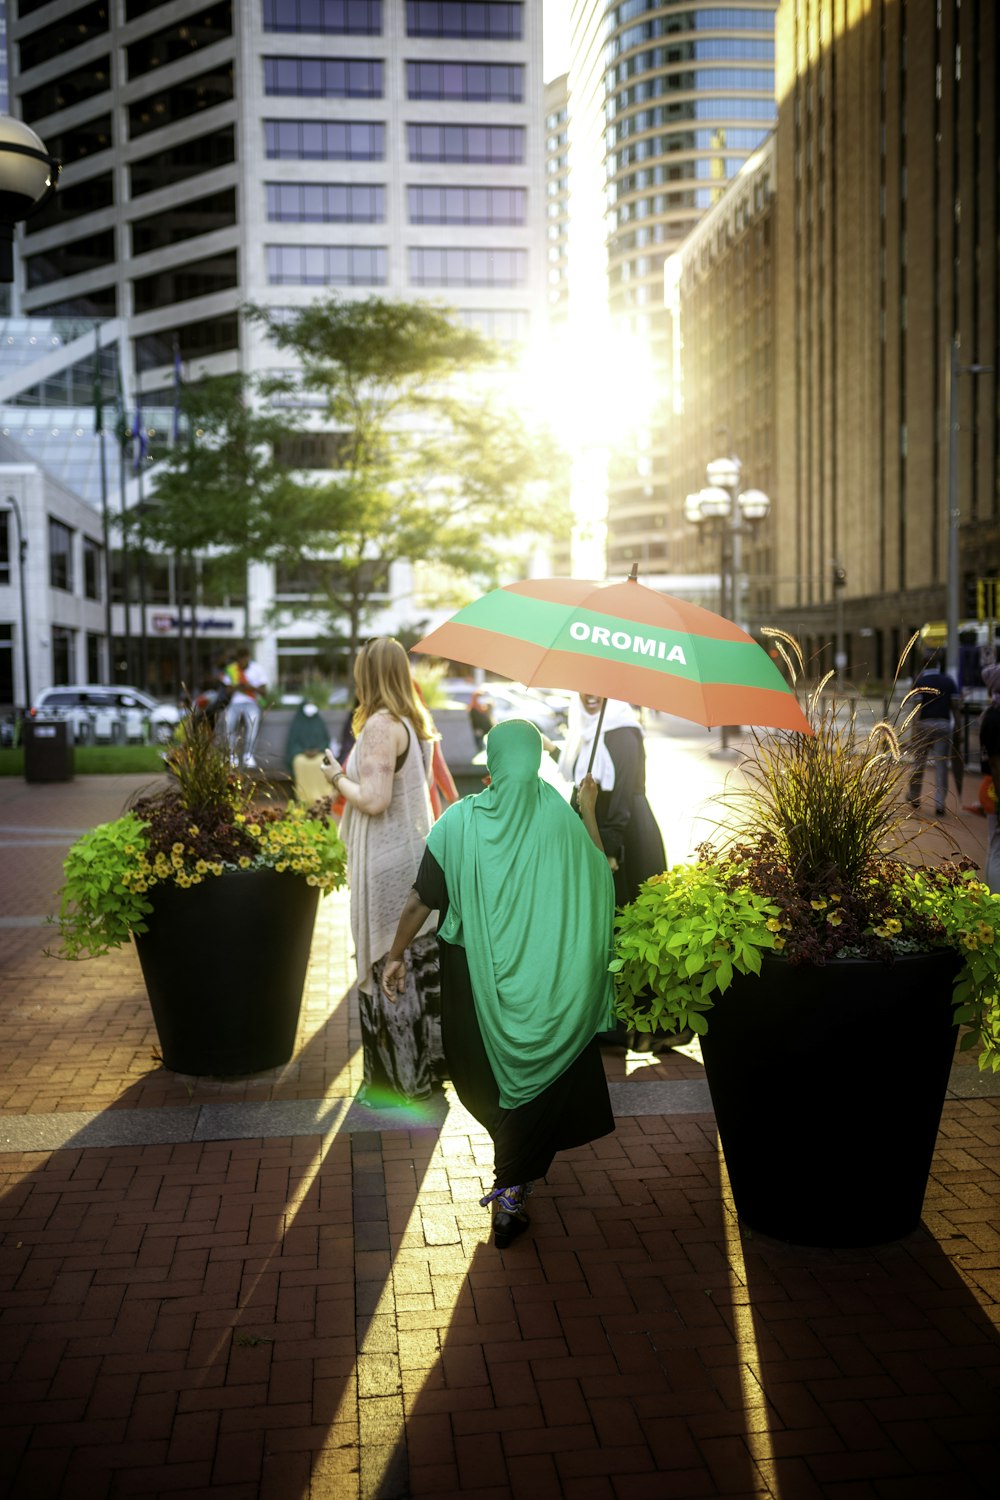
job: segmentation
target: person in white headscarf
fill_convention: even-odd
[[[987,846],[983,879],[993,894],[1000,894],[1000,823],[997,816],[1000,811],[1000,665],[985,666],[982,672],[983,683],[990,696],[990,702],[980,720],[979,731],[982,770],[984,775],[992,778],[994,796],[993,811],[987,813]]]
[[[593,760],[591,774],[599,786],[595,814],[601,840],[614,877],[616,906],[634,901],[643,882],[667,867],[662,836],[646,796],[646,760],[643,734],[633,709],[625,702],[609,699],[597,734],[602,698],[582,693],[571,711],[569,730],[559,758],[559,771],[574,786],[573,805],[577,806],[577,791]],[[664,1050],[690,1039],[690,1033],[655,1037],[621,1028],[600,1035],[605,1044],[628,1047],[632,1050]]]
[[[567,739],[560,754],[559,770],[577,788],[590,768],[599,789],[596,811],[597,823],[615,880],[616,904],[622,905],[634,900],[643,881],[663,871],[666,863],[662,837],[646,796],[646,765],[643,735],[634,711],[627,703],[609,698],[598,736],[601,698],[582,693],[574,705]]]

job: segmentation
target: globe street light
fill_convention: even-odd
[[[44,206],[56,189],[61,163],[48,152],[40,137],[21,121],[8,116],[0,116],[0,282],[13,282],[13,238],[14,222],[28,218]]]
[[[954,337],[951,342],[949,361],[946,367],[946,404],[949,432],[949,461],[947,553],[946,646],[946,668],[956,682],[960,683],[959,664],[959,552],[958,435],[959,429],[957,395],[958,378],[962,375],[974,376],[995,373],[993,366],[976,363],[960,365],[958,340]]]
[[[684,504],[685,519],[699,526],[708,523],[719,528],[721,543],[720,568],[720,614],[727,614],[726,584],[728,575],[728,616],[738,625],[742,610],[741,539],[768,516],[771,499],[757,488],[740,491],[742,464],[738,458],[731,456],[711,461],[706,468],[707,487],[686,496]],[[727,726],[721,726],[722,749],[728,749]]]

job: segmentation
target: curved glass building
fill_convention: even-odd
[[[720,196],[727,182],[768,135],[776,118],[774,79],[774,25],[777,0],[762,0],[737,6],[651,0],[574,0],[571,27],[570,108],[570,211],[577,244],[589,244],[575,279],[578,314],[603,295],[613,327],[644,344],[653,368],[653,400],[641,426],[615,454],[609,477],[607,564],[610,575],[626,572],[634,560],[644,575],[670,576],[679,561],[671,556],[671,531],[681,534],[683,495],[674,494],[665,463],[670,337],[663,293],[663,264]]]

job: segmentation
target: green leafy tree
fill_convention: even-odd
[[[286,529],[300,504],[309,501],[291,470],[274,457],[296,430],[295,417],[275,412],[257,398],[268,395],[268,389],[239,375],[213,377],[182,389],[181,402],[185,439],[166,453],[151,478],[142,526],[144,535],[168,551],[192,553],[213,549],[243,565],[252,560],[266,558],[287,545]]]
[[[285,550],[299,510],[313,500],[309,491],[297,483],[292,469],[277,458],[296,429],[296,417],[268,406],[269,386],[238,375],[213,377],[183,388],[181,398],[183,440],[167,450],[150,474],[144,501],[127,516],[126,525],[140,549],[152,545],[175,557],[178,605],[191,621],[191,664],[195,661],[194,625],[196,583],[195,556],[212,554],[215,583],[223,582],[234,592],[247,593],[246,570],[250,561],[274,557]],[[183,629],[179,634],[182,675],[185,671]]]
[[[345,627],[353,656],[372,606],[372,595],[394,561],[409,559],[459,570],[487,586],[511,558],[511,547],[526,537],[554,536],[565,530],[568,513],[568,465],[549,435],[531,431],[521,416],[500,406],[487,373],[501,362],[497,346],[429,304],[373,299],[358,301],[330,297],[307,306],[290,319],[259,307],[249,311],[280,349],[295,356],[298,372],[287,384],[322,398],[322,418],[336,433],[336,452],[327,473],[313,476],[312,501],[301,506],[294,555],[306,548],[329,559],[322,577],[325,597],[314,597],[312,609]]]

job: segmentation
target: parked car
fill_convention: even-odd
[[[148,738],[158,743],[169,743],[182,712],[176,705],[161,702],[145,692],[131,686],[90,684],[51,687],[39,693],[31,710],[31,717],[68,717],[73,725],[73,736],[75,741],[143,742]]]
[[[566,712],[557,701],[551,701],[549,695],[517,684],[498,681],[488,681],[478,684],[463,678],[443,678],[441,684],[451,706],[459,704],[467,707],[475,691],[491,701],[494,722],[512,718],[524,718],[535,724],[543,734],[554,738],[561,735],[566,725]]]

